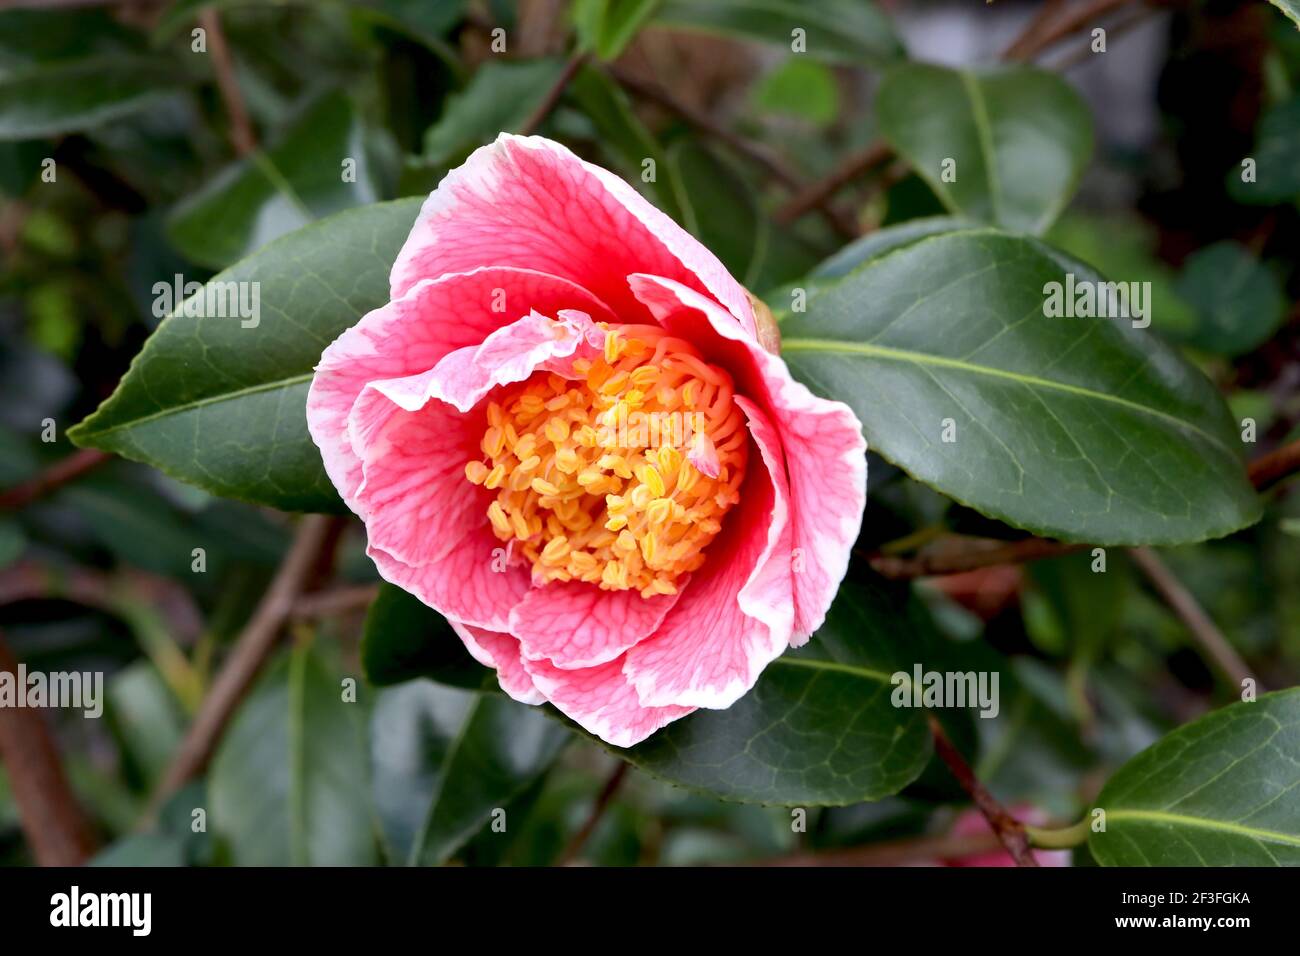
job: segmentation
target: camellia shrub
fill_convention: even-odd
[[[500,3],[339,3],[156,5],[134,15],[97,8],[0,12],[0,172],[4,174],[6,475],[0,530],[0,721],[40,684],[64,765],[34,784],[19,753],[46,729],[1,725],[0,850],[15,862],[305,864],[853,862],[999,866],[1292,865],[1300,855],[1300,497],[1300,329],[1293,304],[1300,233],[1300,38],[1293,4],[1095,3],[930,8],[865,0],[649,2]],[[59,699],[85,673],[81,710]]]

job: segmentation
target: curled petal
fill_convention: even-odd
[[[692,712],[692,707],[646,707],[641,704],[634,689],[623,676],[621,658],[595,667],[565,671],[544,660],[532,661],[524,658],[524,666],[543,695],[558,709],[588,731],[614,746],[629,747],[638,743],[663,726]]]
[[[736,378],[738,392],[761,404],[776,426],[790,486],[795,610],[793,645],[800,645],[820,626],[847,569],[850,553],[859,531],[866,497],[866,444],[854,412],[843,403],[820,398],[792,378],[783,360],[765,351],[754,337],[745,335],[715,303],[669,278],[640,274],[629,279],[635,292],[646,304],[660,324],[699,347],[707,359],[728,368]]]
[[[361,464],[347,433],[348,416],[363,388],[371,382],[408,376],[429,370],[452,351],[479,344],[498,329],[534,310],[553,316],[566,309],[582,310],[601,322],[614,318],[606,306],[590,293],[570,281],[524,269],[495,267],[444,276],[414,284],[405,295],[371,312],[324,350],[307,397],[308,428],[322,455],[326,471],[348,506],[362,514],[355,496],[362,479]]]
[[[548,660],[558,668],[567,669],[590,667],[611,661],[655,631],[677,600],[678,595],[657,595],[646,600],[636,590],[608,591],[586,582],[552,583],[532,590],[510,613],[510,632],[517,636],[527,658]]]
[[[626,277],[638,271],[667,276],[720,302],[735,324],[753,334],[755,328],[752,308],[745,292],[712,253],[618,177],[584,161],[559,144],[543,138],[503,134],[493,143],[477,150],[429,196],[390,273],[393,297],[400,297],[421,279],[488,265],[503,265],[535,270],[568,279],[600,297],[626,321],[644,321],[646,309],[629,291]]]
[[[788,514],[788,494],[776,431],[760,410],[744,398],[735,399],[745,413],[766,470],[753,468],[742,489],[742,502],[728,518],[725,540],[716,541],[704,568],[697,572],[660,629],[628,652],[623,672],[636,688],[639,700],[646,706],[680,705],[711,708],[727,708],[752,687],[764,667],[788,648],[793,620],[792,584],[788,557],[792,535]]]

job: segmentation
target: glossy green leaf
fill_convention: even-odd
[[[902,58],[903,50],[889,18],[870,0],[821,0],[816,4],[787,0],[666,0],[654,18],[654,23],[773,43],[794,51],[793,43],[804,42],[802,52],[817,59],[861,65],[877,65]]]
[[[453,165],[475,148],[493,140],[500,132],[517,130],[540,104],[563,70],[563,62],[557,59],[514,61],[493,58],[484,63],[471,78],[465,89],[449,98],[441,116],[425,134],[423,160],[431,165]]]
[[[379,195],[363,138],[363,130],[346,95],[337,92],[317,100],[291,123],[275,146],[232,164],[174,208],[168,219],[168,234],[172,242],[193,261],[215,269],[223,268],[273,239],[341,209],[377,201]]]
[[[572,11],[575,28],[583,48],[595,52],[600,59],[609,60],[617,58],[659,4],[660,0],[575,0]]]
[[[1266,205],[1296,201],[1300,196],[1300,95],[1295,95],[1288,100],[1270,107],[1261,117],[1257,125],[1255,143],[1248,157],[1229,171],[1228,190],[1234,200],[1246,204]],[[1247,159],[1254,167],[1247,173]]]
[[[153,465],[173,476],[218,494],[289,510],[336,510],[342,508],[308,433],[304,409],[312,371],[325,347],[361,316],[389,300],[388,272],[419,211],[419,198],[352,209],[278,239],[211,280],[207,289],[243,291],[249,303],[256,282],[260,313],[254,326],[237,317],[197,317],[176,313],[165,319],[133,362],[115,393],[68,434],[76,444],[104,449]]]
[[[683,220],[682,210],[685,200],[676,167],[668,161],[665,150],[637,116],[627,95],[604,71],[585,65],[570,82],[567,92],[594,126],[602,146],[611,154],[611,166],[620,170],[627,182],[652,192],[655,205],[679,222]]]
[[[301,645],[266,674],[235,716],[212,763],[209,780],[211,828],[229,844],[238,865],[361,865],[376,862],[377,846],[372,822],[362,703],[345,701],[342,686],[316,653]]]
[[[759,208],[757,198],[736,171],[702,146],[692,141],[681,141],[669,150],[669,160],[683,188],[683,226],[717,256],[742,285],[752,287],[764,264],[770,233],[768,223]]]
[[[422,677],[430,678],[442,684],[473,690],[492,690],[498,687],[494,673],[469,656],[461,640],[442,616],[409,593],[385,582],[367,614],[361,648],[362,665],[368,680],[377,686],[386,686]]]
[[[421,865],[440,865],[488,822],[510,823],[498,814],[552,764],[572,735],[539,708],[527,706],[499,694],[478,694],[418,680],[381,693],[371,721],[374,797],[391,859]]]
[[[681,187],[681,223],[721,260],[731,273],[748,289],[763,291],[803,275],[817,261],[817,255],[789,230],[774,223],[760,207],[757,196],[741,174],[733,165],[693,141],[681,141],[670,148],[668,158],[674,179]]]
[[[1030,67],[1018,66],[985,71],[957,70],[925,64],[904,64],[889,71],[876,97],[881,133],[927,182],[950,212],[1024,232],[1042,233],[1064,208],[1076,186],[1093,147],[1092,121],[1086,105],[1066,82],[1054,74]]]
[[[144,45],[137,34],[114,18],[111,10],[99,8],[70,9],[65,6],[61,8],[21,8],[0,10],[0,76],[40,63],[82,60],[87,58],[144,52]]]
[[[809,274],[810,278],[821,280],[837,279],[853,271],[866,262],[893,250],[931,236],[979,226],[974,221],[958,217],[935,216],[920,218],[875,230],[845,245],[833,255],[817,265]]]
[[[826,126],[833,122],[839,113],[839,92],[833,70],[825,64],[803,56],[792,56],[777,68],[766,75],[753,92],[754,106],[759,111],[796,117],[815,126]]]
[[[0,140],[19,140],[58,136],[94,128],[155,105],[180,88],[176,68],[154,60],[138,58],[97,58],[44,64],[17,70],[0,78]]]
[[[1300,689],[1293,689],[1230,705],[1177,730],[1134,757],[1110,778],[1095,802],[1105,811],[1105,831],[1091,833],[1088,848],[1102,865],[1153,866],[1241,866],[1300,865]]]
[[[664,728],[644,742],[628,750],[611,750],[639,769],[677,785],[704,791],[727,800],[801,806],[842,805],[880,798],[897,792],[919,776],[931,755],[931,740],[922,710],[893,706],[891,675],[902,666],[889,634],[901,639],[913,633],[899,618],[881,619],[874,603],[845,585],[822,628],[803,650],[790,651],[767,666],[754,688],[725,711],[701,710]]]
[[[918,641],[929,647],[922,628],[876,595],[845,585],[825,625],[804,649],[786,654],[767,667],[754,689],[725,711],[701,710],[665,728],[631,749],[608,748],[610,752],[663,780],[730,800],[807,806],[852,803],[896,792],[920,775],[930,755],[930,740],[921,711],[893,707],[891,673],[911,666]],[[415,599],[387,589],[371,611],[363,653],[369,673],[400,680],[419,675],[462,687],[475,667],[487,680],[478,686],[500,693],[494,675],[476,664],[458,641],[453,646],[438,629],[438,616]],[[579,728],[563,717],[564,726]]]
[[[107,684],[105,714],[109,726],[118,742],[123,765],[139,787],[147,790],[161,775],[184,734],[184,717],[175,698],[158,671],[149,661],[140,660],[116,673]]]
[[[872,449],[940,492],[997,519],[1042,535],[1106,544],[1177,543],[1224,535],[1258,520],[1261,506],[1243,471],[1240,444],[1229,412],[1210,382],[1180,356],[1128,319],[1045,317],[1045,290],[1071,273],[1076,281],[1101,282],[1084,266],[1032,239],[979,230],[935,235],[876,259],[808,299],[806,312],[792,314],[782,322],[783,356],[796,376],[822,394],[853,406]]]
[[[1219,354],[1234,356],[1250,352],[1271,338],[1286,317],[1287,304],[1281,284],[1271,271],[1244,246],[1234,241],[1223,241],[1200,250],[1187,259],[1177,285],[1178,294],[1197,312],[1198,323],[1184,339],[1191,345]]]
[[[1270,0],[1281,12],[1300,28],[1300,3],[1295,0]]]

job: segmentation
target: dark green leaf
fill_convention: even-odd
[[[279,236],[346,207],[373,202],[379,198],[360,125],[346,96],[336,93],[320,98],[300,115],[272,148],[234,163],[175,207],[168,219],[168,234],[173,243],[192,261],[219,270]]]
[[[818,256],[789,230],[774,223],[760,208],[757,197],[740,172],[711,152],[693,141],[682,140],[668,152],[673,181],[681,185],[681,223],[719,258],[728,269],[743,285],[752,290],[764,291],[805,274]]]
[[[935,235],[873,260],[835,285],[811,295],[806,313],[790,315],[782,324],[783,355],[795,374],[820,393],[854,406],[872,449],[936,490],[984,513],[1035,533],[1102,544],[1177,543],[1223,535],[1258,520],[1261,506],[1243,471],[1238,438],[1225,404],[1208,381],[1176,353],[1125,319],[1045,317],[1045,289],[1071,272],[1078,281],[1101,282],[1098,276],[1034,240],[984,230]]]
[[[876,258],[888,252],[930,236],[978,226],[974,221],[957,217],[937,216],[910,220],[906,222],[876,230],[843,246],[839,251],[822,262],[809,273],[809,277],[821,280],[837,279],[848,274],[870,259]]]
[[[375,707],[371,727],[375,801],[392,859],[422,865],[440,865],[548,768],[572,736],[541,709],[519,703],[499,694],[477,694],[420,681],[382,692]]]
[[[780,67],[765,76],[754,92],[754,104],[760,111],[797,117],[815,126],[826,126],[833,122],[839,113],[839,94],[834,73],[827,65],[804,57],[791,56]]]
[[[1186,340],[1192,345],[1219,354],[1234,356],[1250,352],[1271,338],[1286,316],[1287,303],[1280,284],[1269,269],[1241,244],[1233,241],[1223,241],[1200,250],[1187,260],[1177,284],[1177,291],[1196,311],[1199,321]]]
[[[1077,184],[1093,146],[1091,116],[1082,100],[1065,81],[1054,74],[1029,67],[1006,67],[980,72],[906,63],[888,72],[876,99],[882,134],[921,175],[951,212],[1019,231],[1042,233],[1061,212]]]
[[[572,13],[577,34],[584,49],[594,51],[600,59],[609,60],[616,59],[635,36],[637,31],[654,11],[660,0],[575,0]]]
[[[656,15],[654,23],[764,41],[792,49],[798,38],[794,31],[801,30],[806,54],[821,60],[859,64],[878,64],[902,58],[903,50],[889,18],[868,0],[821,0],[817,4],[802,3],[797,0],[667,0]]]
[[[612,751],[646,772],[670,782],[730,800],[800,806],[841,805],[875,799],[897,792],[921,774],[931,754],[931,741],[922,710],[894,707],[891,674],[898,669],[898,649],[884,634],[901,640],[914,633],[896,619],[882,620],[876,614],[877,605],[851,586],[844,586],[824,626],[804,650],[788,652],[768,666],[753,689],[725,711],[701,710],[668,726],[634,748]]]
[[[846,804],[894,793],[920,775],[930,754],[930,740],[921,712],[892,706],[890,675],[901,666],[908,640],[922,633],[913,618],[901,627],[894,607],[882,604],[878,596],[845,586],[827,622],[805,650],[788,653],[769,665],[754,689],[725,711],[701,710],[661,730],[644,743],[629,749],[608,748],[613,754],[664,780],[731,800],[798,805]],[[418,642],[429,635],[438,616],[411,597],[389,592],[378,601],[367,624],[366,663],[399,679],[421,673],[443,683],[466,684],[465,674],[477,666],[467,651],[436,634],[422,653]],[[486,668],[479,668],[485,689],[497,690],[496,680]]]
[[[423,160],[430,165],[452,165],[475,148],[493,140],[500,132],[518,129],[542,101],[563,70],[563,62],[556,59],[542,59],[515,61],[492,59],[480,66],[463,91],[450,97],[441,116],[425,135]]]
[[[1252,181],[1244,181],[1245,167],[1240,165],[1233,167],[1228,176],[1229,193],[1237,202],[1266,205],[1293,201],[1300,196],[1300,94],[1284,102],[1270,107],[1259,120],[1254,147],[1248,159],[1254,160],[1254,176]]]
[[[375,862],[376,844],[372,822],[361,703],[345,702],[340,681],[332,676],[316,654],[300,646],[270,670],[233,719],[214,758],[210,775],[211,828],[229,843],[238,865],[355,865]]]
[[[391,584],[384,584],[367,614],[361,650],[362,664],[368,680],[378,686],[395,684],[421,677],[428,677],[442,684],[473,690],[492,690],[498,687],[493,672],[470,657],[461,640],[442,616],[409,593]]]
[[[1169,734],[1120,768],[1104,787],[1096,802],[1105,812],[1105,831],[1091,833],[1088,846],[1101,865],[1154,866],[1243,866],[1300,865],[1300,689],[1290,689],[1225,707]]]
[[[206,288],[230,290],[235,282],[250,296],[256,282],[261,313],[256,326],[246,328],[240,318],[169,316],[147,342],[113,395],[94,413],[68,433],[78,445],[97,447],[152,464],[169,474],[218,494],[289,510],[335,510],[342,507],[307,431],[304,408],[312,371],[325,347],[361,316],[389,300],[388,272],[418,213],[420,199],[409,199],[346,211],[285,236],[215,277]]]
[[[153,60],[129,58],[105,58],[53,63],[22,69],[0,78],[0,141],[52,137],[90,129],[155,105],[179,88],[176,68]]]
[[[1272,3],[1300,28],[1300,3],[1295,0],[1270,0]]]
[[[184,733],[184,719],[176,700],[153,664],[147,661],[138,661],[114,675],[107,685],[106,718],[120,746],[124,764],[142,789],[148,789],[160,776]]]
[[[635,185],[645,182],[647,175],[657,206],[680,223],[683,219],[682,208],[684,201],[683,190],[675,166],[669,162],[663,148],[635,114],[625,92],[602,71],[588,66],[580,70],[569,85],[568,92],[594,126],[603,146],[608,150],[628,181]]]

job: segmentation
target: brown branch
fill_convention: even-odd
[[[603,817],[609,805],[624,779],[630,766],[627,762],[620,760],[595,798],[592,809],[585,822],[568,844],[559,859],[558,865],[567,865],[574,862]]]
[[[27,600],[63,599],[111,614],[124,616],[130,612],[130,604],[138,602],[158,611],[172,635],[183,642],[196,640],[202,629],[201,614],[188,590],[170,579],[135,569],[124,568],[112,573],[81,567],[56,567],[33,561],[20,561],[0,571],[0,606]]]
[[[883,842],[868,845],[775,857],[757,861],[749,865],[765,867],[842,867],[896,866],[921,863],[932,863],[985,854],[1002,849],[1003,844],[994,832],[965,835],[949,834]]]
[[[564,68],[543,99],[517,130],[522,135],[530,135],[537,129],[555,107],[570,82],[587,60],[586,53],[578,53],[571,56]]]
[[[877,141],[855,152],[840,163],[827,175],[797,191],[791,198],[776,210],[774,217],[777,223],[784,225],[791,223],[812,209],[826,204],[837,191],[848,183],[876,167],[884,164],[893,155],[890,147],[882,141]]]
[[[990,566],[1021,563],[1070,553],[1088,548],[1088,544],[1068,543],[1047,539],[1031,537],[1007,543],[989,545],[952,547],[909,557],[878,554],[868,558],[871,567],[883,576],[892,579],[909,579],[919,577],[961,573]]]
[[[767,175],[793,193],[797,194],[805,189],[801,179],[774,154],[761,145],[735,133],[717,122],[706,113],[678,99],[658,85],[640,78],[620,67],[609,65],[605,68],[619,84],[647,101],[653,102],[679,117],[689,125],[717,140],[761,167]],[[845,238],[855,238],[860,234],[855,221],[830,205],[824,199],[815,204],[817,209],[834,229]]]
[[[1025,32],[1012,43],[1003,54],[1003,60],[1023,62],[1032,60],[1051,47],[1080,30],[1094,25],[1098,19],[1127,4],[1133,0],[1092,0],[1077,6],[1061,17],[1054,19],[1035,17]]]
[[[1263,690],[1252,672],[1193,596],[1164,563],[1150,548],[1144,546],[1130,549],[1130,555],[1139,568],[1182,622],[1202,649],[1226,677],[1239,688],[1248,680],[1253,681],[1258,689]]]
[[[1024,828],[992,795],[977,778],[974,772],[953,744],[936,717],[931,713],[927,713],[927,718],[934,740],[936,752],[963,788],[971,797],[976,807],[985,818],[1001,844],[1011,856],[1017,866],[1034,867],[1039,866],[1031,851],[1029,841]]]
[[[0,494],[0,512],[15,510],[77,478],[110,460],[113,456],[97,449],[82,449],[55,463],[36,476]]]
[[[1248,473],[1251,481],[1258,490],[1265,490],[1284,478],[1300,471],[1300,438],[1250,462]]]
[[[1034,37],[1047,28],[1065,5],[1065,0],[1045,0],[1013,42],[1000,54],[1003,60],[1012,61],[1020,58],[1020,49]]]
[[[252,124],[236,79],[233,58],[222,27],[218,11],[214,8],[205,8],[198,13],[198,22],[205,32],[210,45],[214,72],[229,122],[231,140],[237,154],[243,158],[256,150],[257,143]]]
[[[1115,40],[1162,11],[1158,8],[1143,6],[1112,22],[1111,26],[1107,28],[1106,40],[1109,47]],[[1051,68],[1057,71],[1064,72],[1095,55],[1091,39],[1073,53],[1066,56],[1051,64]]]
[[[291,617],[296,620],[303,620],[342,615],[366,608],[378,597],[380,587],[377,583],[336,588],[331,590],[314,592],[300,597],[293,606]]]
[[[205,768],[220,740],[226,725],[272,651],[299,595],[317,568],[326,543],[333,534],[338,519],[310,514],[301,520],[292,543],[271,584],[227,658],[152,797],[147,817],[152,818],[168,797]]]
[[[62,767],[57,748],[43,716],[38,710],[6,706],[0,708],[0,759],[5,767],[24,833],[37,863],[43,866],[75,866],[84,863],[94,852],[97,843],[91,825],[74,796]],[[0,633],[0,672],[11,673],[17,681],[18,664]]]

